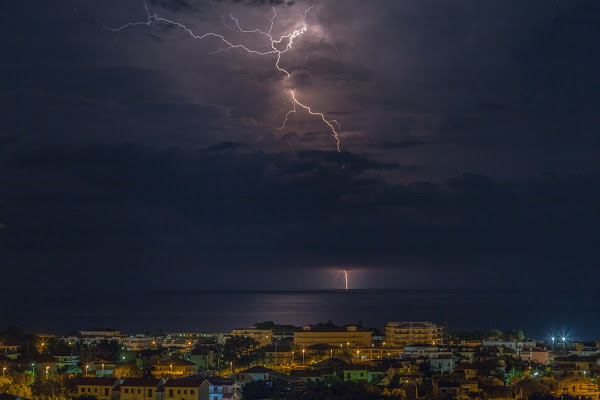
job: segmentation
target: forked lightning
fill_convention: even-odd
[[[194,39],[204,39],[210,37],[218,38],[225,46],[210,54],[215,54],[224,51],[228,51],[232,49],[240,49],[249,53],[263,56],[272,55],[276,55],[275,68],[285,74],[287,80],[291,78],[290,73],[284,68],[280,66],[281,56],[290,50],[296,41],[309,31],[306,22],[307,14],[314,6],[314,4],[305,10],[302,22],[302,27],[286,35],[282,35],[279,39],[274,39],[271,33],[277,14],[274,6],[273,9],[273,16],[271,17],[269,30],[265,32],[259,29],[246,30],[242,28],[237,18],[230,14],[226,15],[235,25],[235,27],[239,32],[251,34],[257,34],[268,38],[267,50],[264,51],[252,49],[242,44],[235,44],[225,38],[223,35],[212,32],[205,33],[200,35],[195,33],[183,23],[164,18],[151,13],[146,3],[144,5],[147,16],[147,21],[130,22],[119,27],[113,28],[103,25],[107,29],[116,33],[127,28],[143,25],[149,26],[153,23],[164,23],[173,25],[182,29]],[[341,129],[339,123],[335,120],[328,120],[324,113],[316,112],[311,109],[311,107],[300,102],[295,95],[294,90],[290,90],[290,94],[293,107],[286,115],[280,130],[284,129],[290,115],[296,112],[296,104],[306,110],[309,114],[320,117],[331,131],[336,143],[337,151],[340,152],[340,141],[339,134]],[[224,19],[225,15],[221,15]]]

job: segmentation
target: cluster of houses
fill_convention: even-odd
[[[146,335],[125,335],[118,331],[93,329],[61,338],[69,346],[66,354],[39,354],[34,362],[20,358],[18,345],[0,344],[0,360],[6,368],[19,368],[23,362],[37,374],[66,372],[82,374],[77,386],[77,394],[93,396],[101,400],[205,400],[240,399],[245,385],[254,382],[301,390],[309,383],[365,382],[388,387],[403,385],[414,389],[414,398],[425,396],[455,400],[478,398],[517,399],[523,397],[522,390],[514,382],[521,378],[540,379],[553,378],[552,393],[556,396],[567,395],[600,400],[596,379],[600,374],[600,347],[597,343],[549,344],[532,340],[511,341],[494,338],[479,341],[447,340],[441,327],[429,322],[389,322],[381,335],[356,326],[305,326],[292,332],[282,333],[267,329],[237,329],[229,333],[195,332],[174,332],[158,336]],[[234,365],[223,361],[223,348],[227,340],[237,336],[251,338],[258,343],[257,357],[251,366],[237,371]],[[118,378],[113,375],[119,366],[135,364],[143,374],[144,378]],[[498,387],[496,396],[485,395],[486,388],[481,384],[482,379],[495,379]],[[111,358],[101,343],[117,343],[120,349],[118,358]],[[430,388],[430,393],[423,393],[425,385]],[[431,379],[431,386],[422,384]]]

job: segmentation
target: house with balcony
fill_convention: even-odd
[[[414,345],[438,345],[443,343],[443,327],[437,325],[430,322],[388,322],[384,328],[386,345],[393,347],[402,347]]]

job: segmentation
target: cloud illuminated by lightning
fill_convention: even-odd
[[[272,31],[277,15],[275,7],[273,6],[273,15],[270,20],[269,31],[258,29],[243,29],[238,20],[231,14],[224,15],[219,13],[227,28],[234,30],[224,22],[229,19],[240,33],[263,35],[268,41],[266,50],[260,50],[252,49],[242,44],[234,44],[222,35],[212,32],[201,34],[196,34],[183,23],[164,18],[150,12],[148,5],[144,3],[147,16],[146,21],[130,22],[114,29],[104,25],[105,28],[113,32],[117,32],[132,27],[144,25],[149,26],[154,23],[163,23],[173,25],[182,29],[194,39],[205,39],[211,37],[219,40],[225,45],[211,54],[234,49],[240,49],[249,53],[262,56],[275,55],[275,68],[286,75],[287,80],[291,78],[290,73],[280,65],[282,55],[289,51],[300,38],[308,32],[308,27],[306,22],[307,14],[314,6],[314,4],[305,10],[302,22],[302,27],[282,36],[277,39],[272,36]],[[290,90],[290,94],[293,108],[286,115],[280,130],[285,128],[289,116],[297,111],[296,105],[306,110],[309,114],[319,117],[331,131],[336,143],[337,151],[340,152],[340,140],[339,136],[341,128],[337,120],[328,120],[324,113],[312,111],[311,107],[300,102],[296,97],[294,90]],[[325,41],[328,45],[334,46]]]

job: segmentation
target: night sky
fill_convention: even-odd
[[[322,0],[307,13],[307,32],[281,60],[292,79],[274,68],[275,55],[259,56],[236,49],[212,54],[224,45],[217,38],[193,39],[181,29],[162,22],[113,32],[104,28],[147,19],[143,0],[61,1],[9,1],[1,11],[0,118],[0,242],[1,288],[16,293],[31,289],[81,288],[284,289],[340,288],[337,270],[349,269],[353,288],[396,288],[515,287],[546,292],[556,287],[579,289],[597,283],[600,230],[600,1],[407,1]],[[272,32],[278,37],[300,27],[309,2],[151,0],[147,4],[152,13],[183,23],[197,33],[216,32],[237,43],[267,51],[265,36],[237,32],[226,14],[234,14],[244,29],[268,29],[274,3],[277,13]],[[290,106],[289,89],[302,101],[341,123],[341,153],[326,124],[301,110],[292,115],[284,130],[278,130]]]

